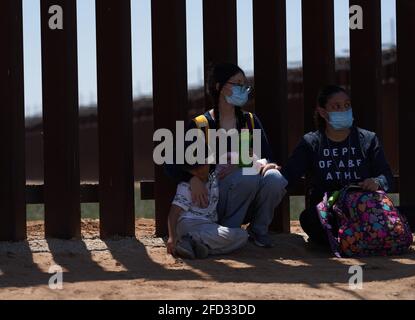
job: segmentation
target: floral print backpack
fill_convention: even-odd
[[[326,194],[322,202],[317,205],[320,220],[327,234],[332,250],[337,257],[367,256],[374,255],[395,255],[404,253],[408,251],[413,242],[413,237],[408,223],[406,219],[394,206],[392,202],[384,191],[369,192],[348,187],[336,192],[330,197]],[[334,220],[339,227],[338,234],[336,234],[332,224]]]

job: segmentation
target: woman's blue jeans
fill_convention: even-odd
[[[267,171],[265,176],[258,175],[243,175],[243,170],[240,167],[219,182],[220,194],[218,206],[218,212],[219,224],[231,228],[240,227],[246,220],[248,213],[250,218],[250,231],[257,235],[267,235],[269,226],[273,220],[275,208],[279,205],[286,193],[287,180],[282,176],[278,170],[271,170]]]

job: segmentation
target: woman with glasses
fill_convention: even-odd
[[[303,229],[309,236],[309,242],[324,245],[328,244],[328,238],[322,226],[315,206],[322,201],[325,192],[333,192],[349,185],[357,185],[365,190],[374,192],[380,189],[387,191],[392,190],[393,176],[378,138],[375,133],[354,126],[354,121],[350,98],[347,92],[339,86],[326,86],[319,94],[314,116],[317,131],[306,134],[301,140],[281,172],[291,185],[305,175],[310,178],[310,186],[305,211],[300,214],[300,222]]]
[[[242,139],[241,129],[261,129],[261,155],[254,155],[261,160],[256,162],[258,174],[245,174],[241,165],[229,163],[212,166],[219,178],[218,224],[231,228],[239,227],[246,222],[250,222],[248,230],[251,239],[257,246],[269,248],[274,245],[268,234],[268,229],[273,219],[274,211],[286,193],[285,187],[288,183],[278,170],[278,166],[273,162],[273,158],[266,134],[259,120],[255,115],[245,112],[242,108],[247,102],[252,89],[247,83],[247,79],[243,70],[234,64],[222,63],[214,66],[209,73],[208,84],[208,92],[212,101],[212,108],[203,115],[207,122],[209,129],[223,129],[227,131],[235,128]],[[184,169],[182,165],[166,165],[167,174],[177,182],[190,182],[192,199],[195,204],[201,207],[207,207],[208,193],[204,184],[200,179]],[[228,138],[226,154],[228,158],[239,150],[233,150]],[[196,120],[201,117],[196,117],[189,125],[188,130],[200,127]],[[221,155],[216,154],[216,164]],[[220,146],[215,141],[218,151]]]

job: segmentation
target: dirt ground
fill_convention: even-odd
[[[28,227],[29,235],[28,241],[17,243],[0,243],[0,299],[186,299],[372,299],[415,299],[415,250],[402,257],[382,257],[359,259],[335,259],[330,254],[309,246],[296,221],[292,223],[292,235],[273,235],[278,245],[272,249],[257,248],[251,242],[243,249],[230,255],[213,257],[203,260],[186,261],[167,255],[163,240],[154,236],[154,220],[138,219],[136,225],[136,239],[117,239],[102,242],[98,237],[98,220],[83,220],[82,225],[83,240],[43,240],[43,223],[31,222]],[[49,268],[56,264],[63,268],[63,290],[53,290],[49,288]],[[361,265],[363,269],[363,289],[352,290],[349,286],[349,268],[353,265]]]

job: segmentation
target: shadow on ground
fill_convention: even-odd
[[[250,243],[244,248],[230,255],[209,257],[208,259],[185,261],[166,255],[163,239],[152,237],[152,223],[150,219],[143,231],[138,230],[138,239],[133,238],[101,241],[92,232],[85,239],[65,241],[53,239],[44,240],[37,239],[16,243],[0,243],[0,288],[20,287],[20,288],[46,285],[50,278],[49,267],[56,264],[63,268],[65,283],[123,280],[168,281],[188,280],[211,281],[218,283],[294,284],[302,284],[312,288],[318,288],[323,284],[347,284],[350,278],[349,267],[358,264],[363,267],[365,282],[385,281],[415,277],[415,254],[414,250],[403,256],[397,257],[377,257],[361,259],[337,259],[323,249],[309,247],[302,234],[273,235],[277,244],[276,248],[268,249],[259,248]]]

